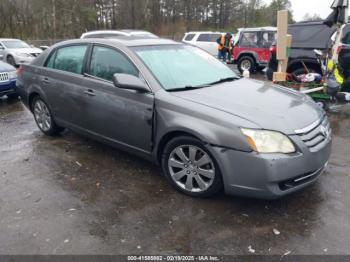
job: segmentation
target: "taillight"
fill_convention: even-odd
[[[276,53],[277,51],[277,47],[274,45],[270,47],[270,52],[272,53]]]
[[[18,76],[22,75],[24,71],[23,67],[21,66],[19,67],[18,67],[16,71],[17,75]]]
[[[339,55],[339,54],[343,48],[343,45],[341,44],[339,44],[336,50],[336,54]]]

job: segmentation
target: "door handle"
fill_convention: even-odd
[[[46,84],[50,84],[50,82],[48,78],[46,76],[44,79],[43,77],[42,83]]]
[[[94,91],[95,90],[89,89],[88,89],[84,91],[84,95],[85,94],[89,96],[95,96],[96,95]]]

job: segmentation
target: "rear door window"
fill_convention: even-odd
[[[77,74],[81,74],[84,62],[85,55],[87,50],[87,45],[73,45],[75,46],[71,46],[63,47],[58,49],[52,54],[47,62],[46,67],[55,69],[68,72]]]
[[[220,36],[221,38],[221,34],[200,34],[197,40],[199,42],[216,42],[216,41]]]
[[[106,47],[100,46],[94,46],[91,59],[89,74],[96,77],[106,80],[113,81],[113,75],[117,73],[121,73],[133,75],[138,77],[139,73],[136,67],[132,63],[125,55],[114,49]]]

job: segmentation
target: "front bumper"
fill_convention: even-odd
[[[0,97],[4,95],[6,95],[15,94],[16,92],[16,80],[11,80],[11,81],[0,83]]]
[[[306,147],[302,147],[302,152],[295,153],[290,155],[278,154],[261,154],[253,152],[244,152],[219,148],[212,148],[222,172],[224,182],[225,190],[227,194],[258,198],[275,199],[299,190],[315,182],[326,166],[328,162],[331,152],[331,147],[332,143],[330,139],[319,151],[311,153]]]
[[[28,64],[32,62],[35,58],[36,57],[28,57],[14,56],[15,61],[17,65],[24,64]]]

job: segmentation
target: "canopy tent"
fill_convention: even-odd
[[[331,6],[332,10],[333,9],[332,13],[328,16],[324,22],[327,26],[331,27],[334,25],[339,23],[342,24],[348,23],[348,14],[349,0],[334,0],[333,4]]]

